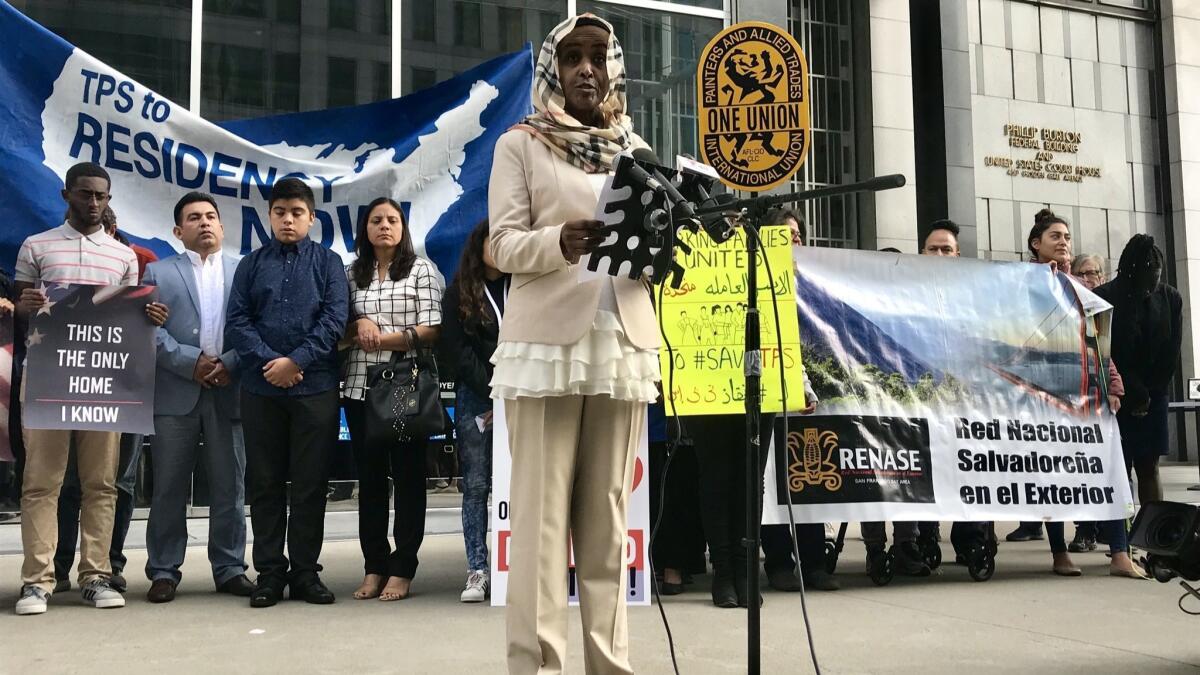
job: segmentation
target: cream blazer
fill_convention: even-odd
[[[489,190],[490,245],[493,257],[500,270],[514,275],[499,335],[499,341],[568,345],[577,343],[591,328],[600,302],[601,281],[578,284],[579,264],[568,263],[559,247],[562,224],[570,220],[593,219],[598,200],[587,173],[555,155],[545,144],[526,131],[513,128],[501,136],[495,147]],[[613,282],[620,318],[628,340],[637,348],[652,349],[659,347],[659,335],[647,282],[614,277]],[[634,135],[634,147],[645,147],[644,141]]]

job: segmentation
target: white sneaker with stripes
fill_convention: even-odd
[[[84,602],[100,609],[125,607],[125,599],[119,592],[112,587],[108,579],[96,577],[90,580],[81,587],[81,595]]]

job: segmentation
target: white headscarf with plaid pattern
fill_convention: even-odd
[[[593,15],[585,13],[565,20],[553,29],[544,42],[537,60],[531,97],[535,112],[514,127],[529,132],[549,147],[555,154],[588,173],[605,173],[611,171],[614,156],[631,146],[633,136],[632,123],[626,112],[626,76],[622,49],[610,23]],[[607,57],[608,90],[600,106],[605,128],[584,125],[564,110],[565,98],[559,75],[556,55],[559,43],[575,29],[578,21],[584,17],[604,25],[609,33]]]

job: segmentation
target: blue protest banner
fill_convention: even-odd
[[[375,197],[390,196],[406,208],[418,253],[428,256],[447,278],[453,274],[462,244],[471,228],[487,215],[487,187],[495,139],[528,113],[532,63],[530,49],[494,59],[456,77],[408,97],[358,106],[212,124],[69,44],[0,0],[0,81],[6,94],[0,101],[3,141],[0,145],[0,219],[0,266],[11,271],[20,244],[27,236],[61,224],[65,207],[59,195],[66,169],[80,161],[93,161],[105,167],[112,177],[112,205],[123,233],[164,257],[181,249],[172,232],[172,208],[179,196],[196,189],[215,195],[226,231],[225,251],[242,256],[271,236],[265,202],[273,182],[287,176],[301,177],[316,193],[318,222],[310,236],[350,260],[358,212]]]

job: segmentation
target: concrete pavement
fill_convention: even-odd
[[[460,537],[442,534],[427,539],[413,596],[401,602],[355,601],[349,597],[362,576],[356,543],[330,543],[324,556],[325,578],[339,599],[332,607],[286,602],[272,609],[251,610],[243,599],[213,594],[201,548],[191,548],[178,598],[169,605],[152,605],[143,600],[149,582],[132,575],[127,608],[101,611],[82,605],[75,591],[52,598],[50,612],[40,617],[16,617],[10,613],[17,588],[19,556],[0,556],[0,673],[120,672],[125,673],[503,673],[504,622],[503,609],[459,604],[456,600],[464,575]],[[970,582],[965,570],[951,566],[926,580],[897,579],[890,587],[876,589],[866,577],[859,544],[852,542],[844,559],[842,592],[810,594],[808,605],[819,656],[825,673],[959,673],[963,672],[1180,673],[1200,671],[1199,617],[1186,616],[1175,607],[1179,587],[1107,577],[1103,554],[1077,555],[1086,575],[1075,580],[1053,577],[1045,542],[1005,545],[996,577],[988,583]],[[744,673],[745,641],[744,611],[712,608],[701,578],[692,592],[666,600],[682,673]],[[763,611],[763,664],[766,673],[811,673],[803,632],[798,594],[766,593]],[[631,608],[630,631],[634,666],[641,673],[670,673],[665,634],[656,608]],[[572,611],[569,672],[582,673],[578,614]],[[131,553],[130,571],[144,565],[144,550]]]
[[[101,611],[84,606],[75,591],[53,598],[48,615],[18,618],[10,613],[19,586],[19,555],[0,555],[0,673],[120,672],[125,673],[503,673],[504,610],[460,604],[457,599],[465,574],[461,537],[447,534],[427,537],[413,596],[401,602],[355,601],[349,596],[362,577],[358,545],[351,540],[326,543],[324,578],[338,596],[336,605],[323,607],[287,602],[269,610],[251,610],[242,599],[213,594],[202,547],[191,547],[178,599],[169,605],[151,605],[143,599],[150,583],[133,573],[126,609]],[[843,591],[809,594],[808,602],[818,654],[825,673],[1115,673],[1200,673],[1200,618],[1183,614],[1175,605],[1182,591],[1177,585],[1107,577],[1107,559],[1102,552],[1075,555],[1085,576],[1071,579],[1052,576],[1047,543],[1002,544],[996,576],[988,583],[972,583],[964,569],[948,564],[930,579],[898,579],[888,588],[875,588],[866,576],[861,541],[850,540],[839,570]],[[682,673],[744,673],[746,641],[743,610],[719,610],[710,605],[703,576],[689,593],[665,601]],[[811,673],[798,595],[766,591],[763,613],[763,673]],[[630,608],[632,662],[639,673],[671,673],[665,633],[656,607]],[[1168,470],[1168,497],[1192,502],[1200,494],[1181,491],[1196,479],[1195,466]],[[568,673],[583,673],[577,612],[572,612]],[[132,550],[128,569],[134,573],[145,563],[145,550]],[[17,527],[0,524],[0,540],[8,541]],[[997,524],[1001,537],[1012,524]]]

